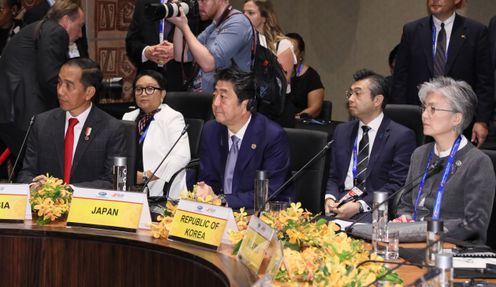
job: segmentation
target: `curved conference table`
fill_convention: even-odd
[[[256,280],[255,275],[239,262],[227,255],[197,248],[183,244],[152,238],[148,232],[131,233],[78,227],[38,226],[29,224],[10,224],[0,223],[0,286],[251,286]]]

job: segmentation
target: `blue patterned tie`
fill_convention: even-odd
[[[233,175],[236,164],[238,154],[239,150],[238,143],[241,140],[234,135],[231,138],[232,144],[227,158],[225,171],[224,178],[224,194],[232,194],[232,187]]]
[[[435,54],[434,63],[434,76],[443,76],[445,72],[444,73],[446,62],[446,53],[445,55],[446,47],[446,32],[444,27],[444,23],[441,23],[441,28],[438,34]]]

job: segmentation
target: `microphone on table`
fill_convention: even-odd
[[[26,132],[22,143],[19,151],[17,155],[11,172],[8,179],[8,182],[11,183],[13,182],[13,177],[19,161],[21,157],[21,155],[24,149],[29,135],[31,130],[31,128],[35,120],[35,115],[33,115],[30,120],[27,131]]]
[[[320,156],[329,150],[331,146],[334,142],[334,140],[331,140],[314,156],[304,165],[297,171],[287,180],[274,192],[266,199],[258,210],[255,210],[254,214],[259,216],[261,212],[265,207],[268,202],[273,199],[277,196],[284,190],[286,189],[289,184],[293,183],[296,178],[309,166],[315,162]]]
[[[389,195],[386,199],[374,206],[370,211],[370,213],[376,210],[391,199],[399,195],[402,197],[405,192],[410,190],[418,184],[418,180],[424,176],[424,173],[417,176],[404,185],[402,188],[396,191]],[[430,165],[427,172],[427,178],[437,173],[442,169],[443,165],[442,160],[440,159]],[[345,228],[344,232],[349,233],[351,232],[353,227],[368,215],[368,212],[365,212],[352,222],[352,224]]]
[[[165,197],[164,196],[154,197],[151,198],[149,193],[150,191],[148,185],[151,180],[155,175],[158,170],[164,162],[168,157],[179,141],[184,135],[187,131],[189,127],[189,124],[186,124],[182,131],[180,135],[166,154],[162,159],[161,161],[152,173],[150,177],[144,182],[143,186],[140,191],[140,192],[144,192],[145,188],[147,189],[147,197],[149,200],[152,199],[155,201],[161,200],[162,198],[165,199]]]

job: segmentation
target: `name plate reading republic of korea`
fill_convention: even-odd
[[[169,234],[168,239],[192,244],[209,249],[215,250],[219,247],[227,225],[229,217],[232,217],[232,209],[224,207],[186,200],[181,200],[178,204],[173,220]]]
[[[67,222],[67,226],[80,226],[127,231],[135,232],[138,227],[144,203],[146,200],[146,194],[133,192],[124,192],[108,190],[82,188],[74,187],[72,200]]]
[[[23,222],[26,217],[28,213],[31,214],[31,208],[29,202],[29,184],[0,184],[0,222],[15,223],[19,223]]]
[[[249,223],[237,255],[236,257],[257,275],[273,237],[277,233],[270,226],[263,222],[257,216],[252,216]]]

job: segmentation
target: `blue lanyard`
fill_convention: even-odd
[[[139,143],[140,144],[142,144],[144,141],[146,137],[147,133],[152,121],[155,119],[153,117],[152,119],[144,131],[140,134]]]
[[[161,43],[164,39],[164,27],[165,23],[164,19],[161,19],[159,22],[159,43]],[[167,0],[161,0],[161,4],[163,4],[167,2]]]
[[[432,47],[433,59],[435,59],[436,49],[436,40],[437,38],[436,27],[434,23],[432,25]],[[446,62],[448,57],[447,53],[447,49],[443,52],[445,53],[445,56]],[[447,42],[447,32],[446,34],[446,44]],[[433,19],[432,21],[434,21]]]
[[[358,151],[358,143],[357,145],[358,139],[358,134],[357,137],[354,143],[353,150],[353,163],[352,167],[353,181],[354,186],[358,185],[357,184],[357,177]],[[365,188],[366,177],[363,182],[364,190]],[[363,138],[363,135],[362,136]]]
[[[452,166],[461,141],[461,136],[458,137],[453,145],[445,167],[443,174],[442,179],[437,191],[435,204],[434,207],[432,219],[437,221],[439,218],[442,199],[445,189],[445,185],[451,172]],[[434,151],[432,150],[429,155],[428,161],[425,170],[424,174],[420,183],[415,205],[414,208],[413,219],[417,221],[417,209],[422,192],[428,175],[430,164]]]

